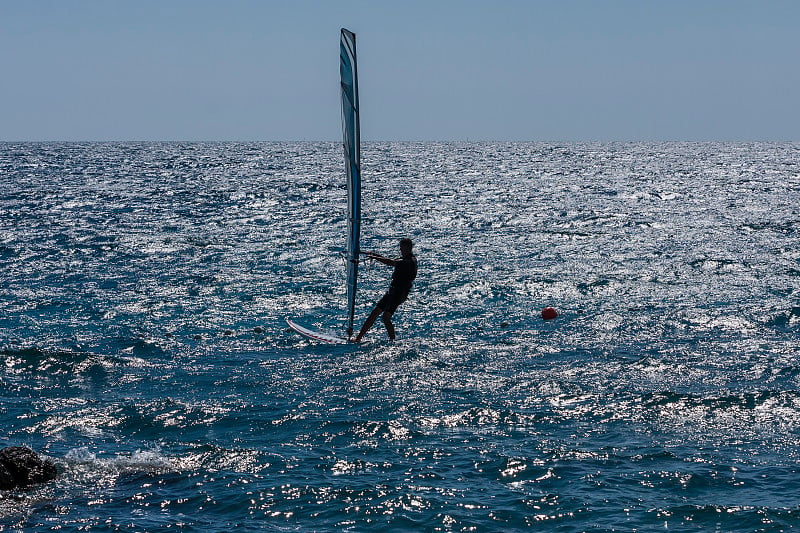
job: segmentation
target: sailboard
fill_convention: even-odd
[[[345,252],[346,268],[346,305],[347,309],[346,336],[341,336],[301,326],[287,318],[286,321],[293,330],[314,340],[331,343],[347,342],[352,335],[355,313],[358,273],[358,262],[360,250],[361,198],[360,131],[360,125],[356,46],[356,34],[342,27],[340,37],[340,54],[341,104],[343,139],[347,188],[347,235]]]
[[[299,324],[286,317],[286,321],[290,328],[300,334],[316,341],[334,344],[345,344],[349,342],[348,338],[337,334],[333,332],[312,329]]]

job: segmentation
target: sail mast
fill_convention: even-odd
[[[342,27],[340,43],[340,68],[343,140],[347,181],[348,207],[348,228],[346,248],[347,272],[347,334],[352,337],[357,287],[361,209],[360,135],[360,129],[356,49],[356,35]]]

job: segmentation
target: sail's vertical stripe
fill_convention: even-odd
[[[348,230],[346,250],[347,266],[347,304],[348,312],[347,333],[352,336],[355,310],[358,268],[361,209],[360,137],[359,107],[356,52],[356,35],[342,27],[340,45],[340,65],[343,141],[347,179],[348,203]]]

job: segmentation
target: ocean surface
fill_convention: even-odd
[[[337,143],[0,143],[0,446],[26,445],[57,463],[59,479],[24,491],[0,491],[0,531],[631,531],[785,531],[800,523],[800,143],[366,143],[363,150],[363,248],[393,256],[400,237],[413,237],[421,269],[413,293],[394,318],[399,340],[390,343],[379,321],[362,345],[316,345],[287,329],[286,316],[311,326],[341,331],[344,321],[345,190],[342,147]],[[360,272],[359,325],[389,282],[390,268],[366,263]],[[557,320],[541,320],[546,305],[560,310]]]

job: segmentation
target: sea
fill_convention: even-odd
[[[401,237],[413,238],[420,271],[410,296],[394,316],[398,339],[390,343],[380,319],[361,344],[318,344],[288,329],[286,317],[311,327],[344,332],[346,192],[343,149],[338,142],[195,143],[170,142],[55,143],[0,143],[0,446],[28,446],[58,466],[58,479],[32,488],[0,492],[0,532],[154,531],[787,531],[800,524],[800,142],[513,143],[509,142],[366,142],[362,148],[363,202],[362,249],[394,257]],[[361,264],[356,322],[359,327],[390,282],[391,268],[364,260]],[[556,320],[542,319],[545,306],[559,310]]]

